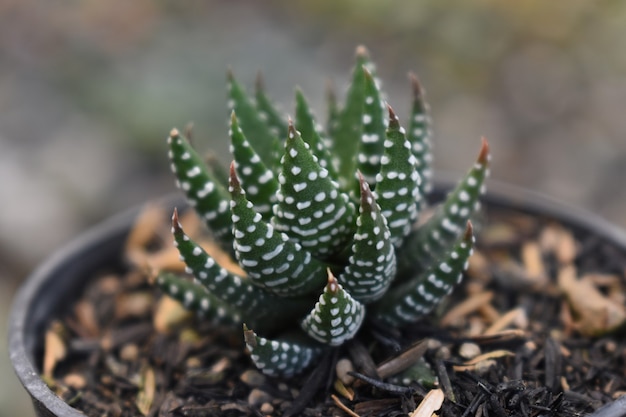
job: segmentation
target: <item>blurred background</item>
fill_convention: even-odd
[[[193,122],[198,150],[213,148],[227,161],[225,72],[231,66],[239,80],[251,87],[257,70],[263,71],[269,94],[292,114],[294,85],[300,86],[323,116],[324,87],[330,78],[342,92],[348,80],[355,47],[363,43],[370,49],[390,100],[400,117],[407,115],[410,95],[406,73],[415,69],[427,89],[435,125],[435,167],[463,173],[476,155],[481,134],[489,138],[494,156],[491,177],[535,189],[602,215],[622,227],[626,226],[626,12],[626,2],[574,0],[565,2],[484,0],[468,1],[403,0],[231,1],[123,1],[2,0],[0,6],[0,329],[5,335],[8,310],[13,291],[36,264],[78,232],[117,211],[174,190],[166,159],[165,138],[171,128]],[[2,342],[0,352],[0,416],[33,415],[14,376]]]

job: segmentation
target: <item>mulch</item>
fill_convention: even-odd
[[[102,271],[93,279],[69,314],[52,322],[47,333],[42,374],[50,386],[68,403],[90,416],[362,416],[430,416],[435,409],[440,416],[466,417],[545,416],[565,417],[585,415],[626,394],[626,337],[617,329],[626,319],[626,252],[584,230],[572,230],[555,221],[515,212],[491,209],[486,216],[469,269],[462,285],[430,316],[416,324],[399,330],[368,325],[355,340],[329,352],[303,375],[287,380],[265,376],[255,369],[245,352],[241,332],[217,328],[199,321],[151,285],[151,267],[177,266],[164,214],[153,208],[140,220],[128,246],[129,269],[125,271]],[[427,362],[438,379],[434,387],[380,378],[414,363],[420,356]],[[158,222],[158,234],[147,233]]]

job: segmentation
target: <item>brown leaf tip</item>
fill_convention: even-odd
[[[177,128],[173,128],[170,132],[169,137],[172,138],[172,139],[177,137],[180,136],[180,133],[178,129]]]
[[[415,73],[411,72],[410,71],[409,75],[413,96],[414,101],[421,100],[424,94],[424,91],[419,79]]]
[[[363,45],[359,45],[356,49],[356,56],[358,57],[369,58],[369,52],[367,48]]]
[[[295,139],[297,134],[297,132],[292,119],[290,118],[289,117],[288,124],[288,139],[291,140]]]
[[[399,118],[396,114],[392,107],[387,103],[386,105],[387,107],[389,117],[390,127],[392,126],[397,128],[398,126],[399,128]]]
[[[263,92],[265,89],[265,85],[263,75],[261,71],[259,70],[256,75],[255,84],[255,88],[256,92]]]
[[[490,152],[489,145],[487,140],[484,136],[482,137],[481,138],[481,147],[478,158],[477,157],[477,162],[481,164],[486,164],[489,162],[490,158]]]
[[[360,171],[357,171],[359,182],[361,194],[361,206],[365,209],[371,209],[375,203],[373,195],[371,191],[368,183],[365,179]]]
[[[179,221],[179,216],[177,208],[174,208],[174,210],[172,216],[172,227],[174,231],[182,229]]]
[[[328,293],[332,294],[336,294],[339,290],[339,284],[337,280],[330,269],[331,268],[327,268],[328,280],[327,286],[326,289]]]
[[[237,192],[241,189],[239,180],[237,176],[235,165],[235,161],[231,161],[229,172],[229,181],[230,191],[233,192]]]
[[[463,240],[470,243],[473,242],[474,238],[473,233],[473,226],[470,220],[469,222],[468,220],[464,234]]]
[[[249,329],[245,323],[243,325],[244,339],[245,343],[252,348],[258,347],[257,346],[256,336],[254,332],[254,331]]]

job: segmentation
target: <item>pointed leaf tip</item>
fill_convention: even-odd
[[[356,56],[358,57],[369,58],[369,54],[370,56],[368,49],[363,45],[359,45],[356,49]]]
[[[170,135],[169,133],[170,138],[174,138],[179,136],[180,134],[178,129],[177,128],[173,128],[170,132]]]
[[[481,138],[481,147],[479,155],[477,161],[482,164],[486,164],[489,160],[489,145],[487,140],[484,136],[482,137]]]
[[[256,75],[255,84],[255,89],[257,92],[264,91],[265,89],[264,80],[263,76],[262,71],[259,70]]]
[[[423,95],[423,88],[416,74],[412,72],[410,72],[408,76],[409,76],[410,81],[414,100],[416,100],[420,99]]]
[[[327,291],[332,294],[336,294],[339,290],[339,285],[337,280],[330,269],[331,268],[327,268],[328,280],[327,287]]]
[[[392,107],[387,103],[388,104],[386,104],[389,116],[389,121],[390,125],[399,125],[399,118],[396,114]]]
[[[240,190],[241,188],[240,182],[238,177],[236,173],[235,165],[235,161],[231,161],[229,172],[229,185],[231,189],[231,192]]]
[[[357,171],[361,194],[360,192],[361,198],[361,206],[364,208],[368,208],[371,210],[375,204],[374,197],[368,183],[360,171]]]
[[[295,138],[297,132],[292,119],[289,116],[288,123],[288,139],[292,139],[291,140]]]
[[[172,218],[172,226],[174,230],[179,230],[181,227],[179,220],[179,217],[177,208],[175,207],[173,211]]]

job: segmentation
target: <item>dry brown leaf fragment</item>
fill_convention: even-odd
[[[423,399],[418,406],[410,415],[410,417],[431,417],[436,411],[440,409],[443,403],[444,399],[444,392],[440,389],[433,389],[426,394]]]
[[[596,286],[588,279],[578,279],[575,267],[571,266],[561,268],[558,274],[558,283],[559,287],[565,296],[573,316],[576,329],[582,334],[588,336],[596,336],[608,333],[617,329],[626,324],[626,308],[622,305],[618,304],[600,292]]]
[[[67,349],[64,337],[65,329],[61,322],[57,321],[53,321],[46,332],[44,342],[43,375],[49,378],[52,378],[54,370],[59,361],[63,360],[67,354]]]

